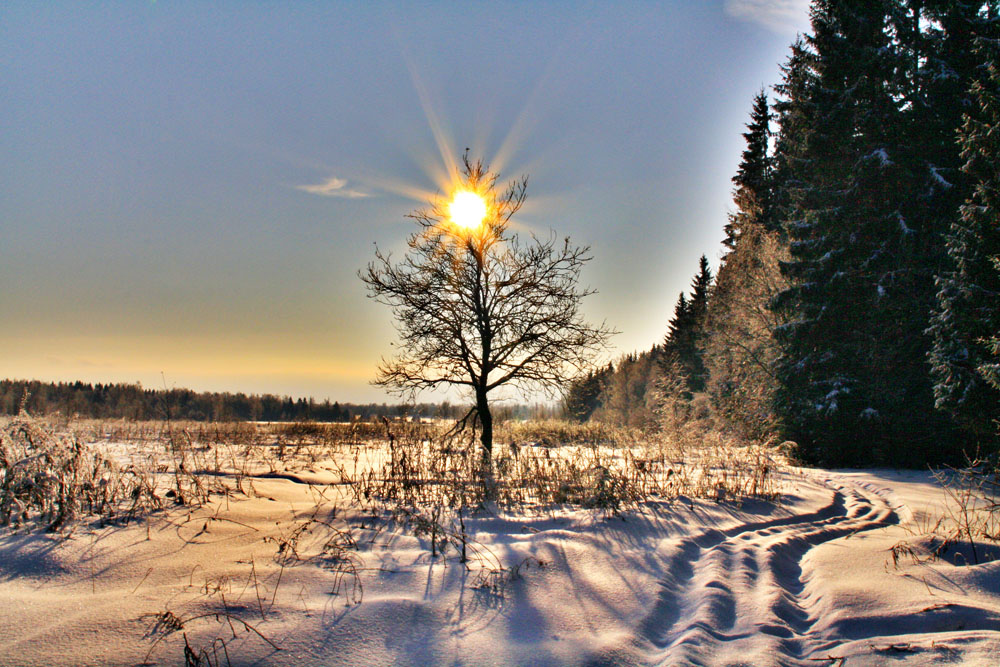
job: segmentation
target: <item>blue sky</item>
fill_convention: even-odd
[[[356,274],[379,248],[401,250],[412,225],[404,216],[441,188],[447,164],[468,147],[508,178],[529,174],[529,200],[518,223],[523,230],[570,237],[594,250],[583,281],[600,292],[585,302],[586,315],[621,330],[613,354],[646,348],[661,339],[678,292],[687,287],[702,252],[716,263],[753,93],[774,83],[796,32],[808,29],[806,2],[796,0],[612,3],[551,2],[469,3],[191,3],[161,1],[125,3],[2,3],[0,12],[0,376],[52,380],[125,381],[199,389],[278,393],[349,401],[394,400],[368,384],[380,355],[392,354],[393,326],[387,308],[368,301]]]

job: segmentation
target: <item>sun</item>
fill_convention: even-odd
[[[460,228],[469,229],[474,229],[480,226],[487,213],[487,205],[483,198],[475,192],[462,190],[455,193],[449,205],[449,212],[452,222]]]

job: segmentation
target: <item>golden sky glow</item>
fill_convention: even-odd
[[[295,346],[277,346],[253,336],[242,338],[231,337],[223,344],[211,336],[151,335],[123,337],[111,335],[93,336],[47,335],[17,342],[0,335],[0,364],[4,377],[50,381],[137,382],[148,388],[194,387],[199,390],[308,395],[336,400],[349,395],[360,401],[383,401],[382,392],[373,390],[365,395],[355,388],[367,385],[372,374],[370,359],[360,356],[353,359],[334,354],[337,345],[298,336]],[[380,340],[373,345],[375,352],[388,345],[388,341]],[[353,346],[350,341],[342,339],[341,345]]]

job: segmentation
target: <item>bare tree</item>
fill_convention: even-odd
[[[590,259],[588,247],[572,247],[568,238],[559,244],[554,234],[545,240],[533,236],[523,243],[510,228],[511,219],[526,199],[527,177],[510,183],[502,192],[496,189],[497,176],[479,161],[471,162],[466,152],[460,192],[475,193],[486,206],[482,223],[468,228],[455,223],[443,199],[409,215],[420,227],[407,240],[408,249],[402,260],[395,264],[390,256],[376,249],[376,259],[359,276],[367,285],[371,297],[392,307],[400,340],[400,355],[381,361],[375,383],[400,395],[443,386],[465,387],[476,403],[461,423],[479,420],[484,460],[489,461],[492,454],[493,422],[488,394],[503,385],[554,392],[587,367],[614,332],[605,325],[590,326],[579,313],[580,300],[594,291],[578,287],[579,270]]]

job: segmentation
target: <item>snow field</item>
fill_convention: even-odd
[[[773,473],[780,501],[653,496],[628,502],[618,515],[606,508],[560,503],[487,504],[486,510],[462,510],[468,562],[460,562],[460,529],[454,512],[438,515],[444,537],[418,521],[432,508],[409,514],[390,511],[390,504],[360,500],[354,479],[393,462],[385,448],[299,444],[299,455],[277,460],[263,442],[241,469],[243,493],[214,494],[202,505],[168,506],[142,520],[103,526],[81,520],[68,535],[23,530],[0,535],[0,665],[182,664],[186,646],[217,664],[250,665],[751,664],[882,664],[898,658],[909,664],[995,664],[1000,651],[1000,560],[970,566],[928,557],[934,537],[925,533],[944,512],[944,494],[928,472],[783,470]],[[92,443],[135,461],[138,451],[128,442]],[[528,448],[541,459],[581,456],[579,452]],[[208,476],[234,490],[236,471]],[[157,488],[169,489],[172,472],[160,466]],[[200,452],[202,465],[215,459],[208,447]]]

